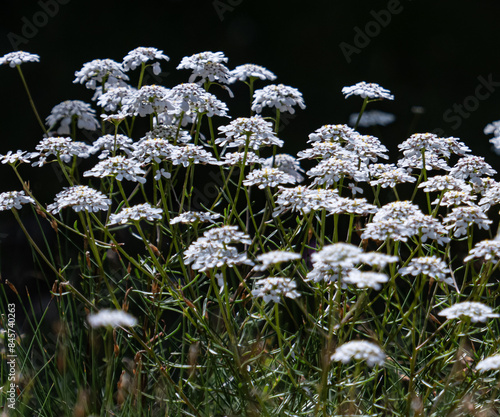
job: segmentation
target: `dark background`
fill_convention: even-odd
[[[41,62],[24,64],[23,70],[42,118],[46,118],[53,106],[64,100],[75,99],[89,101],[94,93],[79,84],[73,84],[74,74],[84,63],[97,58],[110,58],[120,62],[127,52],[139,46],[152,46],[163,50],[172,60],[162,64],[164,73],[147,81],[171,87],[189,79],[189,71],[175,69],[182,57],[205,51],[223,51],[229,59],[229,68],[246,63],[262,64],[278,76],[278,82],[298,88],[303,94],[307,109],[297,111],[296,117],[284,117],[285,126],[280,135],[286,143],[284,151],[293,154],[307,147],[308,134],[325,124],[347,123],[350,114],[360,110],[360,97],[343,98],[341,88],[362,81],[378,83],[395,94],[395,100],[375,103],[369,107],[393,113],[398,117],[394,124],[376,131],[358,129],[363,133],[375,134],[390,148],[394,163],[398,145],[412,133],[439,130],[439,135],[460,137],[477,155],[485,156],[488,162],[500,171],[500,156],[494,153],[483,130],[485,125],[500,118],[500,87],[494,86],[491,91],[481,90],[481,98],[476,97],[481,77],[500,82],[500,38],[498,30],[499,0],[460,1],[394,0],[292,1],[232,0],[165,0],[161,2],[57,0],[33,1],[3,0],[0,16],[0,55],[19,49],[41,55]],[[0,153],[20,149],[32,151],[43,136],[33,115],[16,70],[3,65],[0,69]],[[0,242],[2,276],[18,282],[36,277],[35,269],[27,266],[31,257],[24,237],[13,221],[12,213],[1,213]],[[50,202],[64,184],[56,179],[50,167],[37,168],[21,167],[35,194],[44,202]],[[227,102],[233,117],[248,116],[248,94],[243,85],[233,87],[236,99],[229,99],[223,90],[216,91],[219,98]],[[9,167],[0,165],[0,191],[21,189]],[[474,109],[461,116],[454,115],[454,106],[466,103]],[[426,111],[415,124],[412,106],[422,106]],[[358,48],[347,59],[340,46]],[[375,16],[385,16],[384,26],[376,22]],[[398,12],[387,17],[389,8]]]

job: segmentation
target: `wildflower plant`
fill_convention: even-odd
[[[379,100],[394,100],[394,94],[377,84],[364,82],[342,89],[344,96],[363,99],[353,127],[332,123],[315,129],[296,156],[287,154],[290,131],[280,129],[280,113],[303,110],[307,101],[296,88],[273,83],[278,77],[264,67],[249,63],[229,70],[229,59],[221,52],[203,52],[183,58],[176,69],[192,71],[182,85],[142,85],[147,66],[156,74],[171,61],[160,49],[140,47],[128,52],[121,63],[110,59],[94,59],[75,72],[75,82],[95,91],[94,104],[72,99],[55,106],[43,125],[27,89],[41,132],[32,150],[10,150],[0,157],[4,170],[12,169],[19,181],[19,189],[0,193],[0,211],[10,211],[29,242],[50,302],[34,315],[33,293],[27,298],[14,276],[1,289],[3,298],[25,313],[27,325],[17,328],[15,385],[19,415],[217,416],[455,415],[473,404],[481,415],[500,408],[495,371],[499,370],[499,244],[495,216],[500,196],[495,170],[457,138],[422,132],[401,139],[399,160],[390,162],[384,140],[356,130],[372,123],[362,117],[366,107]],[[61,180],[60,189],[48,200],[36,193],[37,172],[50,163]],[[251,101],[247,115],[231,114],[232,83],[246,83]],[[0,63],[15,68],[40,61],[38,55],[16,52],[0,57]],[[46,232],[40,241],[25,224],[32,219]],[[499,137],[497,121],[484,131]],[[8,326],[7,315],[2,313],[0,326]],[[7,368],[1,365],[2,382]]]

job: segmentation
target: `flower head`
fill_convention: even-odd
[[[77,186],[67,187],[61,192],[56,195],[55,202],[47,206],[47,210],[54,214],[59,212],[66,207],[71,207],[75,212],[84,211],[89,211],[96,212],[100,210],[108,210],[111,204],[111,200],[102,193],[101,192],[84,185],[79,185]]]
[[[266,270],[269,266],[300,259],[301,255],[297,253],[290,252],[281,250],[276,250],[261,254],[257,256],[257,260],[263,264],[261,265],[255,266],[254,270],[261,271]]]
[[[50,129],[60,121],[60,126],[57,130],[57,134],[70,134],[71,123],[76,119],[77,127],[81,129],[92,130],[98,129],[100,125],[95,115],[95,110],[91,108],[90,104],[84,102],[79,100],[67,100],[57,105],[51,110],[51,114],[46,119],[46,124]]]
[[[10,210],[13,208],[17,209],[21,209],[23,204],[27,204],[29,203],[33,204],[36,202],[30,196],[26,195],[24,191],[12,191],[8,192],[4,192],[0,194],[0,211]]]
[[[181,214],[175,217],[170,220],[170,225],[180,223],[186,224],[203,223],[209,222],[210,223],[215,223],[215,220],[220,219],[221,215],[217,213],[201,212],[188,211]]]
[[[290,183],[292,184],[296,182],[296,178],[284,172],[277,168],[263,168],[261,169],[257,169],[250,171],[246,178],[243,182],[243,185],[248,186],[257,185],[261,189],[268,187],[274,187],[280,184]]]
[[[305,109],[305,106],[302,95],[298,89],[280,84],[278,85],[268,85],[262,89],[254,91],[254,99],[252,105],[252,110],[258,113],[262,112],[263,107],[268,107],[275,108],[281,112],[288,112],[294,115],[295,111],[294,106],[298,105],[301,109]]]
[[[122,65],[125,71],[134,70],[143,63],[154,60],[162,60],[169,61],[170,58],[163,53],[163,51],[152,47],[139,47],[132,50],[124,57]],[[160,64],[157,62],[152,65],[154,74],[157,75],[161,72]]]
[[[492,370],[500,370],[500,355],[496,355],[490,356],[482,360],[476,365],[476,369],[480,372],[484,372]]]
[[[222,62],[227,62],[228,58],[221,52],[212,52],[208,51],[204,52],[198,53],[188,57],[184,57],[181,62],[177,67],[177,69],[191,69],[193,72],[188,82],[194,82],[196,78],[201,77],[201,83],[206,81],[223,83],[224,84],[228,84],[231,76],[229,69]]]
[[[381,284],[388,282],[389,278],[386,274],[375,272],[368,271],[366,272],[355,269],[349,271],[346,276],[342,277],[342,283],[347,284],[351,284],[355,285],[359,288],[372,288],[376,290],[380,290],[382,288]]]
[[[451,272],[444,261],[437,257],[433,256],[425,256],[423,257],[413,258],[406,267],[401,268],[398,272],[402,275],[411,275],[416,276],[422,274],[435,279],[439,281],[443,281],[449,285],[454,285],[454,282],[452,278],[447,276]]]
[[[128,158],[124,156],[117,156],[113,157],[109,157],[106,159],[101,161],[90,170],[84,172],[83,176],[87,177],[91,176],[101,178],[108,176],[112,176],[116,178],[116,180],[121,181],[124,179],[136,182],[145,183],[146,179],[142,176],[146,173],[141,167],[139,162],[133,159]]]
[[[379,84],[373,83],[367,83],[363,81],[356,84],[352,86],[348,87],[347,86],[342,89],[342,93],[345,95],[345,99],[352,95],[357,95],[363,98],[374,99],[384,99],[393,100],[394,96],[390,94],[390,91],[381,87]]]
[[[97,83],[106,83],[106,87],[113,86],[125,86],[125,81],[129,80],[128,76],[123,72],[123,67],[118,63],[110,59],[97,59],[92,61],[85,63],[80,71],[75,71],[75,80],[72,82],[81,84],[85,83],[86,88],[96,90],[98,86]]]
[[[22,51],[16,51],[14,52],[8,53],[0,58],[0,65],[8,64],[12,68],[27,62],[39,62],[40,57],[37,55]]]
[[[382,366],[384,364],[386,355],[381,348],[372,342],[364,341],[350,341],[338,347],[335,352],[331,357],[331,361],[339,361],[345,364],[354,359],[357,360],[365,360],[370,368],[371,367],[378,365]]]
[[[471,322],[486,322],[490,318],[495,318],[500,317],[500,315],[492,312],[494,311],[488,306],[479,302],[462,302],[453,305],[445,309],[438,313],[440,316],[444,316],[448,319],[454,319],[459,318],[466,317],[470,318]]]
[[[108,225],[121,224],[126,224],[131,221],[137,221],[145,219],[145,220],[150,221],[160,220],[162,217],[163,210],[158,208],[152,207],[149,203],[145,203],[129,207],[125,207],[117,214],[111,214],[109,220]]]
[[[226,137],[216,139],[215,143],[220,146],[235,147],[241,148],[245,146],[247,141],[249,148],[256,150],[265,146],[283,146],[283,141],[276,136],[272,128],[272,124],[261,117],[257,116],[246,118],[241,117],[231,121],[229,125],[219,127],[218,130]]]
[[[276,277],[271,277],[267,278],[256,280],[256,288],[252,292],[252,296],[263,298],[264,302],[272,301],[276,303],[281,302],[282,297],[285,297],[293,299],[300,297],[300,294],[296,290],[296,282],[288,278]]]
[[[137,323],[137,319],[128,313],[121,310],[115,310],[103,309],[97,313],[88,315],[88,320],[91,327],[110,327],[114,328],[119,327],[134,327]]]
[[[231,76],[230,80],[231,84],[237,80],[246,81],[248,77],[250,79],[254,78],[254,79],[258,78],[262,80],[270,80],[272,81],[276,79],[276,77],[272,72],[261,66],[253,64],[246,64],[237,66],[234,70],[230,71]]]

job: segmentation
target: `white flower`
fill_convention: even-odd
[[[295,178],[296,182],[302,182],[305,178],[299,173],[304,171],[300,166],[300,164],[297,159],[292,156],[288,154],[278,154],[273,157],[269,157],[264,161],[263,166],[271,168],[274,162],[274,167]]]
[[[277,168],[264,168],[260,169],[251,170],[243,182],[243,185],[248,186],[257,185],[261,189],[268,187],[274,187],[280,184],[289,183],[293,184],[297,181],[293,176],[289,175]]]
[[[193,72],[188,82],[193,82],[197,77],[201,77],[201,84],[207,80],[211,82],[218,82],[226,84],[229,83],[230,73],[229,69],[222,64],[223,62],[227,62],[228,58],[224,56],[223,52],[212,52],[209,51],[198,53],[188,57],[184,57],[181,62],[177,67],[177,69],[191,69]]]
[[[446,283],[449,285],[454,285],[454,282],[452,278],[446,276],[451,272],[444,261],[437,257],[433,256],[425,256],[423,257],[413,258],[406,267],[401,268],[398,272],[402,275],[411,275],[416,276],[421,274]]]
[[[124,57],[122,65],[125,71],[134,70],[143,63],[153,60],[162,60],[169,61],[170,58],[163,53],[163,51],[152,47],[139,47],[132,50]],[[156,75],[160,74],[161,70],[159,63],[155,63],[153,66],[153,73]]]
[[[125,156],[117,156],[113,157],[110,157],[100,162],[90,170],[84,172],[83,176],[87,177],[91,176],[101,178],[108,176],[113,176],[116,180],[121,181],[124,179],[136,182],[145,183],[146,179],[141,176],[145,174],[145,172],[141,167],[140,162],[133,159],[130,159]]]
[[[356,199],[340,197],[333,202],[332,206],[328,208],[330,214],[349,214],[366,215],[372,213],[376,213],[378,209],[376,205],[369,204],[365,198],[360,198]]]
[[[30,159],[32,156],[32,154],[25,151],[19,150],[15,151],[17,152],[8,151],[6,155],[0,155],[0,162],[3,164],[15,164],[16,162],[23,163],[31,163]]]
[[[175,125],[157,124],[153,129],[153,130],[146,133],[145,139],[152,139],[156,138],[161,139],[166,139],[174,143],[174,144],[178,142],[185,143],[192,141],[192,138],[188,131],[179,128],[179,126]]]
[[[8,53],[0,58],[0,65],[9,64],[10,67],[13,68],[26,62],[39,62],[40,57],[37,55],[22,51],[17,51]]]
[[[453,208],[451,213],[443,220],[443,223],[450,223],[447,228],[454,231],[454,236],[457,238],[467,233],[467,228],[475,224],[481,229],[488,230],[492,221],[488,219],[487,215],[485,214],[484,209],[476,205],[471,204],[467,206],[461,206]]]
[[[50,137],[42,139],[36,146],[35,148],[38,152],[31,153],[31,158],[39,157],[39,160],[33,163],[33,166],[41,166],[45,164],[48,157],[52,155],[60,158],[63,162],[68,163],[72,160],[73,156],[76,156],[84,158],[88,157],[91,149],[88,145],[83,144],[80,142],[74,142],[70,137]]]
[[[115,214],[111,214],[109,220],[108,225],[125,224],[131,221],[138,221],[144,219],[150,221],[161,220],[162,216],[163,210],[158,208],[152,207],[149,203],[145,203],[123,208],[119,213]]]
[[[258,255],[256,259],[263,264],[253,268],[257,271],[262,271],[266,270],[269,266],[300,259],[301,255],[297,253],[289,252],[281,250],[276,250]]]
[[[228,117],[227,113],[228,109],[226,104],[219,100],[212,94],[207,92],[197,84],[193,83],[183,83],[172,88],[169,93],[170,98],[178,107],[179,117],[181,116],[179,112],[189,112],[193,114],[200,113],[206,113],[208,117],[212,117],[215,115],[224,117]]]
[[[109,157],[110,155],[115,154],[120,150],[124,152],[128,155],[130,155],[132,151],[133,147],[133,140],[125,135],[119,134],[115,135],[111,134],[107,134],[98,138],[97,140],[93,142],[92,146],[89,151],[92,155],[100,151],[101,151],[98,157],[100,159],[104,159]]]
[[[378,158],[389,159],[388,154],[387,156],[388,149],[381,143],[379,139],[373,136],[367,135],[352,135],[346,143],[345,145],[345,149],[352,152],[357,155],[362,162],[367,163],[370,161],[372,162],[376,162]]]
[[[470,186],[463,180],[457,178],[450,175],[437,175],[424,182],[420,183],[419,188],[423,188],[424,192],[442,191],[446,190],[449,191],[453,190],[460,191],[466,191],[470,193],[472,190]]]
[[[483,372],[493,370],[500,370],[500,355],[496,355],[490,356],[480,361],[476,366],[476,370],[480,371],[478,372]]]
[[[486,322],[490,318],[495,318],[500,317],[500,315],[492,312],[494,311],[488,306],[484,304],[477,302],[462,302],[453,305],[450,307],[445,309],[438,313],[441,316],[445,316],[448,320],[460,318],[465,316],[470,318],[471,322]]]
[[[111,200],[107,198],[104,194],[87,186],[81,185],[70,187],[65,187],[64,190],[56,195],[55,202],[47,206],[47,210],[54,214],[57,213],[66,207],[71,207],[74,211],[78,212],[83,210],[96,212],[100,210],[108,210],[111,204]]]
[[[202,272],[214,268],[218,268],[225,265],[231,267],[241,264],[253,265],[253,262],[247,257],[245,253],[239,253],[235,247],[228,245],[231,243],[236,243],[251,244],[250,237],[238,231],[236,226],[223,226],[218,228],[213,228],[205,232],[203,237],[199,238],[188,247],[184,253],[184,258],[187,265],[192,265],[191,268]]]
[[[454,205],[455,206],[473,204],[477,197],[476,195],[471,195],[470,192],[454,190],[450,190],[452,191],[447,191],[439,198],[430,203],[433,205],[450,206]]]
[[[122,87],[112,87],[107,90],[104,94],[100,94],[98,98],[97,105],[101,107],[108,112],[117,112],[122,106],[123,102],[131,98],[135,94],[137,90],[129,86]]]
[[[276,79],[276,77],[272,72],[261,66],[253,64],[245,64],[243,65],[237,66],[234,70],[230,71],[231,76],[230,80],[231,84],[237,80],[244,81],[248,78],[258,78],[262,80],[270,80],[272,81]]]
[[[346,343],[345,343],[336,349],[335,353],[331,357],[331,361],[339,361],[345,364],[354,359],[357,360],[365,360],[370,367],[377,365],[384,366],[386,356],[383,350],[375,344],[367,341],[351,341]]]
[[[142,87],[131,95],[123,99],[122,104],[122,111],[135,115],[139,115],[141,118],[154,113],[157,114],[172,110],[176,109],[175,108],[170,99],[169,90],[164,87],[156,85],[147,85]]]
[[[283,141],[276,136],[272,128],[272,123],[266,121],[260,116],[253,116],[255,117],[245,118],[241,117],[231,121],[229,125],[218,127],[219,132],[225,135],[225,138],[219,138],[214,141],[220,146],[226,146],[230,148],[235,147],[245,147],[247,140],[249,148],[256,150],[262,147],[275,145],[280,147],[283,146]]]
[[[373,164],[368,166],[371,178],[374,178],[368,182],[373,186],[380,185],[383,189],[388,187],[393,188],[400,183],[415,182],[416,178],[407,173],[407,171],[401,168],[397,168],[394,164]]]
[[[348,126],[344,124],[340,124],[338,125],[325,125],[318,129],[313,133],[309,135],[308,143],[321,142],[329,141],[334,142],[338,142],[342,144],[348,141],[353,135],[358,134],[355,130]]]
[[[217,213],[201,212],[188,211],[181,214],[175,217],[170,220],[170,224],[183,223],[183,224],[204,223],[208,222],[215,223],[215,220],[220,219],[221,215]]]
[[[192,164],[201,164],[220,165],[220,162],[215,159],[211,153],[203,149],[203,147],[189,144],[182,146],[171,146],[171,153],[169,157],[174,165],[180,165],[182,164],[185,168]]]
[[[315,167],[314,167],[305,173],[310,177],[316,177],[312,184],[313,186],[320,185],[325,185],[328,187],[333,185],[338,182],[341,178],[345,177],[353,179],[358,182],[365,181],[368,179],[368,174],[362,167],[358,167],[359,164],[355,161],[356,156],[352,153],[352,158],[348,159],[343,155],[338,155],[341,157],[334,156],[322,161]]]
[[[347,87],[343,87],[342,92],[345,96],[347,98],[352,95],[357,95],[363,98],[374,99],[384,99],[393,100],[394,96],[390,94],[390,91],[381,87],[379,84],[373,83],[367,83],[363,81],[356,84],[352,86]]]
[[[266,159],[258,157],[258,155],[251,151],[246,152],[246,160],[245,157],[245,152],[240,152],[228,153],[224,155],[224,164],[229,165],[236,165],[241,164],[245,160],[245,166],[253,165],[257,163],[260,164],[264,164],[266,161]]]
[[[431,158],[431,155],[448,158],[453,154],[463,155],[469,152],[471,150],[457,138],[452,137],[446,138],[441,138],[432,133],[417,133],[412,135],[405,141],[397,146],[404,154],[408,158],[413,156],[417,157],[421,157],[422,150],[426,151],[425,159]],[[426,155],[428,151],[430,154]]]
[[[449,174],[457,178],[464,179],[468,179],[472,182],[480,182],[480,177],[484,175],[493,175],[497,173],[489,164],[485,162],[483,157],[473,156],[468,156],[460,159],[452,169]]]
[[[306,107],[303,100],[302,94],[295,88],[281,84],[277,85],[269,85],[254,92],[254,98],[251,109],[258,113],[262,112],[263,107],[275,108],[281,112],[287,112],[294,114],[296,110],[292,107],[298,105],[302,110]]]
[[[169,143],[167,139],[146,136],[137,143],[133,145],[134,149],[132,156],[143,164],[151,163],[153,161],[157,163],[161,163],[164,160],[171,158],[175,148],[175,146]]]
[[[306,214],[312,211],[326,209],[328,210],[337,205],[336,202],[339,198],[337,189],[310,189],[302,186],[298,186],[293,188],[287,188],[280,186],[276,203],[277,208],[273,214],[274,217],[289,209],[293,211],[299,211],[304,214]]]
[[[465,263],[475,258],[483,258],[487,262],[491,262],[494,264],[496,264],[500,258],[500,240],[484,240],[477,243],[476,244],[473,249],[471,249],[468,256],[463,259]]]
[[[359,288],[372,288],[379,291],[382,287],[380,284],[388,282],[389,278],[386,274],[374,272],[365,272],[354,269],[349,271],[346,276],[342,277],[342,282],[347,284],[351,284],[355,285]]]
[[[21,209],[23,204],[27,204],[29,203],[34,204],[35,202],[31,197],[26,195],[24,191],[12,191],[8,192],[4,192],[0,194],[0,211],[10,210],[13,208],[17,209]]]
[[[57,130],[57,134],[70,134],[71,126],[74,119],[79,129],[94,130],[98,129],[100,125],[95,115],[95,110],[91,108],[90,104],[84,102],[79,100],[67,100],[57,105],[51,110],[51,114],[46,119],[46,125],[50,128],[54,127],[60,121],[60,126]]]
[[[318,252],[313,253],[311,257],[314,269],[307,274],[307,280],[311,280],[315,282],[326,281],[333,281],[339,278],[339,275],[343,272],[352,268],[360,261],[360,256],[363,252],[362,249],[351,244],[345,243],[338,243],[326,246]]]
[[[383,126],[385,126],[394,122],[396,118],[393,114],[377,110],[366,110],[362,115],[358,125],[360,127]],[[354,126],[359,116],[359,113],[353,113],[349,118],[349,125]]]
[[[106,87],[113,86],[125,86],[125,81],[129,80],[128,76],[123,71],[122,65],[110,59],[97,59],[92,61],[85,63],[80,71],[75,72],[75,80],[72,82],[81,84],[85,83],[86,88],[95,90],[97,87],[97,83],[107,83]]]
[[[500,120],[497,120],[487,125],[484,129],[484,134],[493,134],[495,137],[500,136]]]
[[[255,284],[256,288],[252,292],[252,296],[263,298],[264,302],[272,301],[276,303],[281,302],[281,298],[285,297],[293,299],[300,297],[300,294],[296,290],[296,282],[288,278],[275,277],[266,278],[257,280]]]
[[[317,141],[312,143],[312,148],[306,149],[297,153],[298,159],[327,159],[336,155],[343,150],[343,149],[339,142],[323,141]]]
[[[137,323],[137,319],[128,313],[120,310],[115,310],[103,309],[97,313],[88,315],[88,320],[91,327],[134,327]]]

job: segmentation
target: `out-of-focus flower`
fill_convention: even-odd
[[[352,360],[365,360],[370,368],[376,365],[384,366],[386,356],[383,350],[377,345],[371,342],[365,341],[350,341],[338,347],[335,352],[331,357],[331,361],[339,361],[345,364],[350,362]]]

